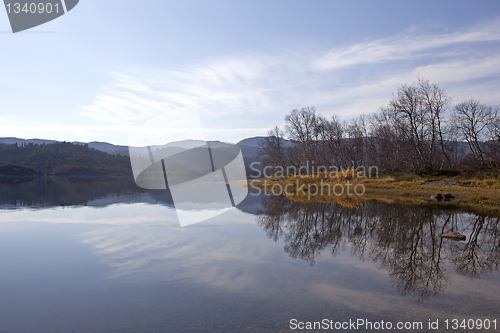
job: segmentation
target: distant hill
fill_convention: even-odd
[[[5,176],[14,176],[44,174],[49,175],[70,176],[132,176],[129,156],[113,155],[90,147],[86,144],[82,145],[65,142],[58,142],[50,144],[37,144],[25,142],[21,144],[16,143],[12,144],[0,143],[0,175]]]
[[[240,146],[242,145],[256,147],[259,143],[259,142],[265,138],[266,137],[260,136],[256,136],[258,137],[253,137],[244,139],[238,142],[237,145]]]
[[[40,139],[24,139],[12,137],[2,137],[0,141],[0,166],[8,164],[31,168],[37,173],[46,174],[69,175],[73,174],[80,175],[130,175],[131,171],[128,146],[95,141],[86,143],[77,141],[73,142],[62,142],[54,140]],[[254,162],[261,162],[262,158],[259,154],[258,143],[266,137],[259,136],[244,139],[237,143],[241,150],[248,172],[250,168],[250,164]],[[199,146],[200,140],[185,140],[166,144],[169,149],[181,148],[186,149]],[[3,175],[7,174],[14,175],[15,171],[10,169],[5,169]],[[152,152],[163,147],[152,145]],[[110,161],[114,157],[119,158],[115,161]],[[287,139],[285,144],[291,144]],[[8,147],[11,145],[17,145],[17,147]],[[17,172],[23,172],[19,168]],[[210,141],[215,143],[220,141]],[[260,170],[264,165],[260,165]]]
[[[6,164],[0,166],[0,175],[9,176],[33,176],[40,175],[40,172],[28,167],[18,165],[14,165]]]
[[[94,141],[86,143],[87,142],[74,141],[73,144],[82,145],[87,144],[89,148],[93,148],[97,150],[111,154],[129,155],[128,146],[122,145],[115,145],[110,143]],[[0,137],[0,143],[9,144],[27,145],[31,143],[40,145],[43,144],[48,145],[50,144],[61,143],[61,141],[41,139],[24,139],[12,137]],[[245,139],[236,144],[241,147],[244,155],[247,156],[257,156],[257,145],[264,137],[259,136]],[[184,148],[188,148],[198,146],[200,142],[199,140],[185,140],[181,142],[173,142],[166,145],[169,147],[177,147],[181,146]],[[153,150],[159,146],[152,145]]]
[[[260,156],[259,153],[259,149],[258,147],[259,143],[266,137],[260,136],[256,136],[258,137],[253,137],[244,139],[238,142],[237,144],[241,149],[244,157],[258,158]],[[285,147],[289,147],[293,145],[293,143],[289,140],[284,139],[283,143]]]
[[[243,145],[248,146],[257,147],[260,142],[267,137],[260,136],[256,136],[258,137],[253,137],[244,139],[238,142],[237,145],[239,146]],[[293,143],[292,141],[285,139],[283,139],[283,143],[285,147],[288,147],[292,145]]]
[[[87,144],[89,148],[93,148],[97,150],[105,152],[109,154],[115,154],[128,155],[128,146],[118,145],[111,144],[106,142],[99,142],[95,141],[87,143],[83,142],[75,141],[70,143],[79,145],[83,145]],[[32,144],[41,145],[45,144],[46,145],[52,144],[61,143],[61,141],[54,140],[40,139],[24,139],[12,137],[0,137],[0,143],[9,145],[13,144],[24,145]]]
[[[105,142],[103,142],[93,141],[88,143],[82,142],[75,142],[77,141],[71,143],[83,145],[87,144],[89,148],[93,148],[97,150],[105,152],[109,154],[129,155],[128,148],[128,146],[120,145],[116,145]]]
[[[12,137],[3,137],[1,138],[0,139],[0,143],[9,144],[15,144],[17,143],[19,145],[23,144],[27,144],[26,145],[30,143],[35,144],[52,144],[60,142],[60,141],[53,140],[39,139],[23,139]]]

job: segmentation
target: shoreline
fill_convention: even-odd
[[[462,179],[454,177],[422,177],[406,180],[391,176],[372,179],[329,179],[307,176],[305,177],[273,178],[254,179],[249,181],[249,186],[255,189],[259,189],[275,195],[283,194],[293,201],[310,202],[335,202],[345,207],[357,208],[366,202],[393,203],[415,205],[431,205],[442,208],[471,212],[480,215],[500,217],[500,191],[497,184],[487,187],[471,185],[467,186],[462,184],[478,184],[484,180],[478,179]],[[451,194],[451,198],[440,200],[433,198],[438,194]],[[351,188],[350,195],[346,190],[341,194],[337,190],[335,194],[332,190],[334,186],[339,190],[342,185],[344,189]],[[352,190],[356,186],[363,186],[363,194],[355,194]],[[314,192],[308,190],[314,188]],[[284,188],[288,190],[285,194]]]

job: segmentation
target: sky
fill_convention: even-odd
[[[128,145],[130,133],[149,130],[142,125],[171,117],[170,123],[157,123],[157,127],[178,133],[191,123],[200,124],[205,139],[236,142],[248,137],[265,135],[275,125],[283,126],[285,116],[294,108],[315,106],[318,113],[328,117],[336,115],[345,120],[373,112],[387,104],[400,85],[414,83],[419,75],[444,88],[455,103],[474,98],[490,106],[500,106],[500,1],[321,1],[271,0],[233,1],[217,0],[183,1],[82,0],[73,10],[55,20],[23,32],[12,34],[6,11],[0,8],[0,137],[38,138],[71,141],[100,141]],[[173,118],[184,116],[184,126]]]

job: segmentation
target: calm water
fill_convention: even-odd
[[[42,179],[18,184],[0,184],[0,332],[290,332],[290,319],[313,322],[328,319],[337,322],[360,319],[376,322],[422,322],[424,329],[417,332],[445,332],[443,319],[496,319],[500,325],[500,219],[435,208],[367,203],[357,209],[344,208],[336,204],[294,203],[283,197],[250,196],[237,208],[205,222],[184,228],[179,227],[171,197],[164,191],[145,191],[126,180],[85,180]],[[468,236],[466,242],[456,242],[440,238],[439,233],[458,230]],[[440,330],[427,330],[429,320],[440,320]]]

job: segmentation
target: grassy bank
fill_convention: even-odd
[[[368,201],[417,205],[433,205],[472,212],[483,215],[500,216],[500,174],[499,170],[466,172],[457,170],[426,175],[406,174],[381,175],[377,177],[358,177],[356,171],[351,170],[333,177],[323,174],[308,176],[294,176],[287,178],[269,178],[250,181],[250,186],[278,194],[283,194],[295,201],[308,202],[336,202],[344,206],[355,208]],[[433,198],[438,194],[449,194],[453,196],[447,200],[437,200]]]

